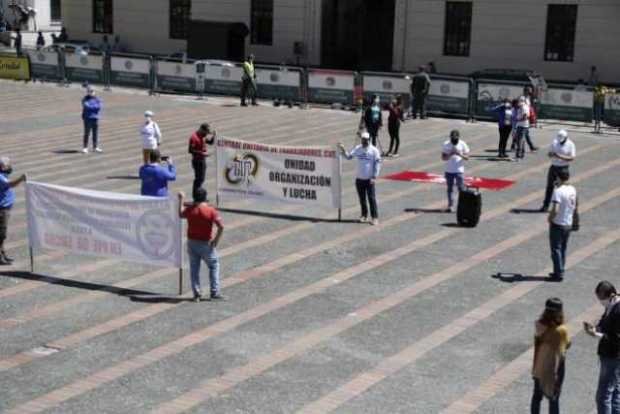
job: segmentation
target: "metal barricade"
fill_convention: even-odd
[[[154,91],[171,92],[196,93],[197,89],[195,65],[193,61],[169,60],[159,59],[155,61]]]
[[[540,105],[539,118],[551,119],[563,121],[572,121],[591,122],[593,117],[593,94],[592,90],[576,90],[573,85],[551,84],[543,93],[540,99]]]
[[[204,75],[204,91],[208,94],[228,95],[239,96],[240,94],[243,70],[240,63],[224,61],[217,61],[207,60]]]
[[[105,81],[105,73],[104,56],[100,54],[89,54],[73,53],[64,51],[64,64],[66,79],[72,82],[86,82],[103,84]]]
[[[307,93],[309,102],[318,103],[352,105],[355,103],[355,80],[357,76],[356,72],[341,70],[315,69],[309,69],[307,72]]]
[[[107,84],[142,88],[151,90],[153,87],[153,60],[152,56],[135,54],[114,54],[106,56],[106,65],[107,69],[106,78]]]
[[[58,51],[50,50],[39,50],[29,49],[24,52],[29,56],[31,64],[31,70],[33,79],[46,81],[47,80],[51,80],[58,81],[64,78],[63,74],[64,72],[62,64],[62,55]]]
[[[604,115],[604,121],[607,125],[615,127],[620,127],[620,94],[607,95],[605,102]]]
[[[426,99],[426,107],[427,113],[435,115],[446,115],[470,118],[472,117],[471,95],[474,90],[473,86],[474,82],[471,78],[445,75],[431,75],[431,84],[429,93]]]
[[[526,82],[511,81],[491,80],[480,79],[475,82],[474,95],[474,103],[473,118],[487,120],[495,120],[496,116],[492,111],[493,108],[501,103],[506,99],[516,99],[524,94],[524,87],[531,84]]]
[[[303,89],[303,82],[304,72],[302,68],[285,66],[256,65],[257,85],[257,96],[261,98],[282,100],[288,102],[301,102],[304,96]]]
[[[402,99],[403,108],[407,108],[411,105],[410,92],[411,79],[409,74],[403,73],[397,73],[375,72],[366,71],[361,73],[363,93],[364,100],[368,102],[374,95],[378,95],[380,99],[383,103],[389,103],[394,96],[400,95]]]

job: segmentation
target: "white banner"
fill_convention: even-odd
[[[394,77],[371,75],[363,74],[363,88],[365,92],[369,92],[387,94],[394,94],[409,95],[411,80],[405,78],[405,76],[399,77]]]
[[[127,72],[131,72],[145,74],[150,74],[151,68],[151,61],[147,59],[130,58],[124,57],[112,56],[111,61],[111,71]]]
[[[488,101],[497,102],[502,101],[507,98],[510,100],[516,99],[523,95],[523,86],[517,85],[494,84],[486,83],[478,83],[478,101]]]
[[[66,251],[81,254],[100,256],[164,266],[181,267],[181,227],[178,215],[178,201],[171,198],[158,198],[89,190],[32,182],[26,182],[29,241],[32,247]]]
[[[470,84],[465,81],[455,81],[440,79],[433,78],[431,82],[431,86],[429,92],[430,95],[437,96],[442,96],[455,98],[468,99],[469,97],[469,88]]]
[[[340,160],[337,151],[330,147],[293,147],[269,145],[225,138],[217,138],[217,173],[218,179],[217,190],[221,200],[237,200],[250,198],[255,200],[284,202],[316,206],[340,208],[341,200]]]
[[[354,86],[354,72],[344,72],[315,69],[308,72],[308,84],[309,88],[337,89],[348,90],[353,90]]]
[[[84,55],[72,53],[65,53],[65,66],[72,68],[83,68],[88,69],[103,70],[103,60],[102,56],[96,55]]]
[[[589,110],[593,107],[593,91],[581,91],[565,89],[560,89],[550,88],[542,94],[541,101],[542,105],[547,105],[564,106],[585,108]]]

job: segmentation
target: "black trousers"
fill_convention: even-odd
[[[195,177],[193,183],[193,195],[195,195],[197,189],[201,188],[205,180],[206,172],[206,168],[207,168],[205,159],[192,159],[192,169],[193,167]]]
[[[378,140],[379,127],[374,125],[366,125],[367,132],[369,133],[371,142],[373,146],[377,147],[377,138]]]
[[[400,123],[395,123],[397,124],[389,124],[388,126],[388,130],[390,137],[390,146],[388,152],[390,153],[397,154],[398,152],[400,141],[399,133],[400,131]]]
[[[499,126],[499,138],[500,136],[499,143],[498,153],[501,157],[506,155],[506,150],[508,139],[512,130],[512,126],[510,125]]]
[[[244,77],[242,81],[241,98],[241,104],[246,104],[246,100],[248,96],[249,98],[250,96],[252,104],[256,104],[256,92],[252,84],[251,80]]]
[[[358,194],[360,203],[361,211],[361,216],[368,217],[368,213],[367,198],[370,209],[370,214],[373,219],[378,218],[377,206],[375,192],[375,186],[370,179],[356,179],[356,187]]]
[[[425,102],[427,94],[414,94],[413,97],[414,102],[413,103],[414,110],[413,111],[413,118],[416,118],[418,113],[419,113],[421,118],[426,118],[426,104]]]
[[[568,166],[555,166],[551,165],[548,171],[547,178],[547,182],[544,201],[543,202],[543,207],[547,209],[550,205],[551,199],[555,185],[559,178],[560,171],[568,171]]]
[[[10,212],[10,208],[0,208],[0,246],[3,244],[7,236],[8,220],[9,222]]]

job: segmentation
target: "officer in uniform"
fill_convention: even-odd
[[[419,66],[419,72],[414,75],[411,85],[411,92],[413,100],[413,110],[412,117],[417,119],[417,114],[420,113],[420,119],[426,119],[426,111],[425,100],[430,90],[431,80],[424,66]]]
[[[241,106],[247,106],[246,99],[249,95],[252,105],[257,105],[256,98],[257,91],[256,82],[256,75],[254,65],[254,55],[250,54],[247,59],[243,64],[242,88],[241,91]]]

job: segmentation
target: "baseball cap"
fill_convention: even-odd
[[[548,299],[547,300],[545,304],[545,309],[556,311],[562,311],[563,309],[563,305],[562,300],[556,297],[553,297]]]
[[[370,139],[370,136],[368,132],[362,132],[361,134],[361,138],[364,139]]]
[[[144,116],[147,117],[153,117],[154,115],[154,114],[151,110],[147,110],[146,112],[145,110]]]
[[[559,130],[557,134],[557,138],[562,141],[568,138],[568,134],[566,130],[562,129],[560,130]]]

